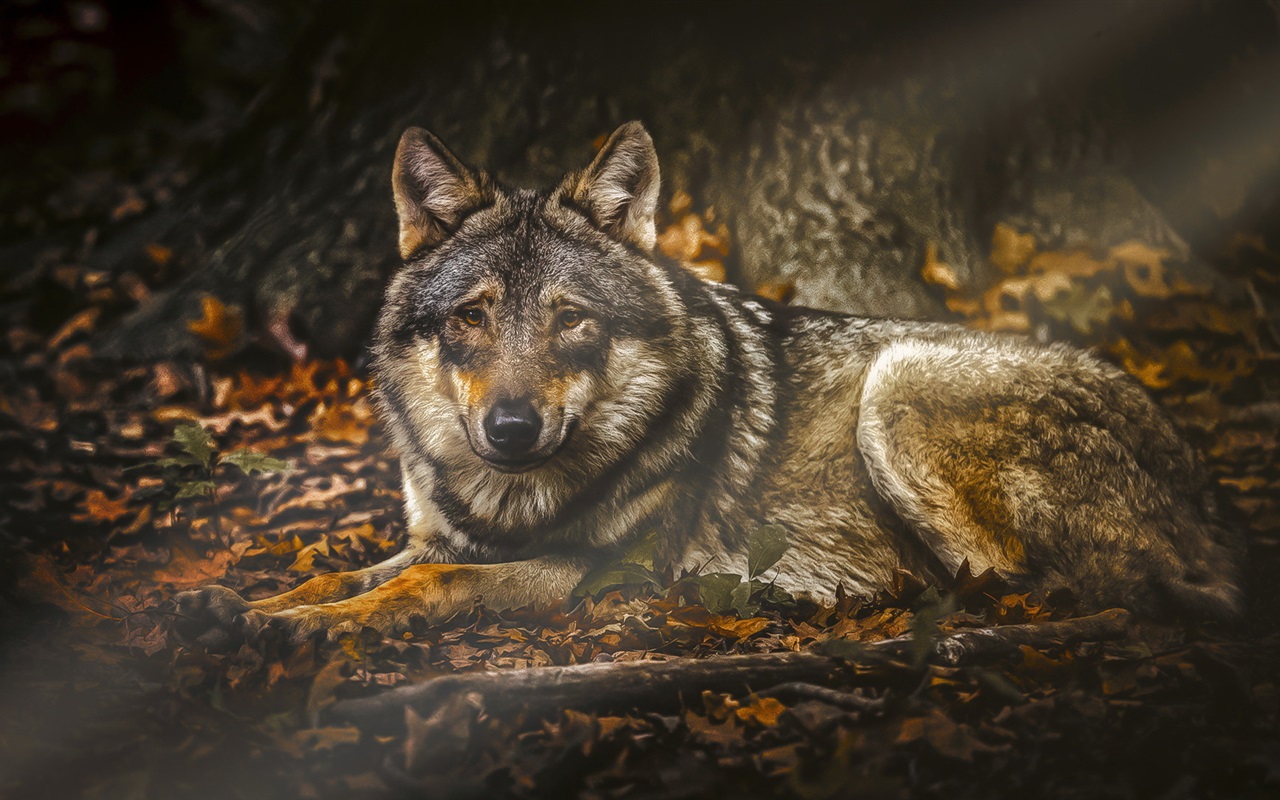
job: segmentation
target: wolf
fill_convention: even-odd
[[[403,265],[387,289],[371,352],[378,401],[401,461],[409,540],[400,554],[367,569],[321,575],[284,594],[250,602],[217,585],[178,596],[181,615],[254,630],[269,626],[292,640],[367,627],[393,634],[418,621],[441,622],[479,599],[493,609],[555,602],[569,595],[586,573],[645,532],[657,531],[658,559],[677,570],[745,572],[748,538],[765,522],[784,527],[790,545],[777,567],[776,585],[798,596],[831,602],[838,589],[867,596],[889,585],[898,569],[944,581],[961,569],[994,570],[1027,591],[1071,590],[1081,611],[1119,605],[1156,617],[1229,617],[1240,612],[1239,540],[1218,521],[1207,473],[1166,416],[1131,378],[1086,351],[937,323],[857,317],[775,303],[702,279],[654,254],[660,165],[645,127],[632,121],[615,131],[588,166],[546,190],[512,189],[457,159],[433,134],[411,127],[399,142],[392,179]]]

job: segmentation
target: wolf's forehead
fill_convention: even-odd
[[[581,291],[591,293],[635,283],[637,276],[596,236],[575,234],[548,220],[535,210],[522,209],[523,213],[502,215],[469,232],[465,246],[460,248],[449,261],[472,278],[484,278],[498,282],[511,294],[533,298],[549,293]]]

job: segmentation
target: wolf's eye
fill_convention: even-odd
[[[559,324],[565,328],[572,328],[577,327],[586,316],[581,311],[574,309],[566,309],[559,314]]]
[[[485,312],[481,309],[473,306],[462,309],[458,314],[465,323],[470,326],[481,326],[485,321],[486,317]]]

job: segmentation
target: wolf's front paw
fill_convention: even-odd
[[[248,637],[287,643],[291,645],[300,644],[328,628],[329,620],[323,612],[313,607],[301,606],[289,609],[270,613],[254,609],[248,609],[236,618],[234,625]]]
[[[183,642],[199,644],[211,649],[224,649],[234,643],[232,633],[237,629],[236,619],[250,608],[248,603],[231,589],[218,585],[210,585],[199,589],[181,592],[171,599],[175,613],[174,630]]]

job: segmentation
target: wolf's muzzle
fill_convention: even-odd
[[[495,403],[483,421],[486,440],[496,451],[506,457],[516,457],[526,453],[536,445],[542,430],[542,420],[533,405],[528,400],[514,400]]]

